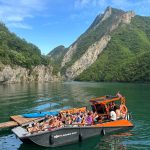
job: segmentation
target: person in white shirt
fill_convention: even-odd
[[[111,109],[110,112],[110,120],[115,121],[117,118],[115,111]]]
[[[120,108],[117,104],[114,108],[116,115],[116,119],[120,119],[121,117],[121,115]]]

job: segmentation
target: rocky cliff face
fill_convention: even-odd
[[[130,11],[126,13],[124,14],[123,14],[121,19],[123,23],[128,24],[130,24],[131,20],[135,15],[136,14],[132,11]]]
[[[101,19],[100,23],[107,19],[108,18],[109,18],[112,13],[112,8],[110,7],[108,7],[103,15],[102,19]]]
[[[105,35],[107,36],[103,36],[98,42],[96,42],[89,47],[82,57],[78,60],[70,67],[66,70],[66,75],[67,79],[71,80],[72,79],[79,75],[81,73],[93,63],[95,62],[98,56],[106,46],[109,41],[111,37],[109,35]]]
[[[56,81],[60,80],[60,78],[59,76],[55,76],[52,74],[53,68],[50,66],[47,67],[43,65],[38,66],[34,67],[30,70],[25,68],[23,68],[19,66],[14,66],[12,69],[12,67],[8,65],[1,67],[0,76],[0,83],[17,83],[33,81],[41,82],[45,82]]]
[[[66,63],[70,61],[73,55],[76,51],[77,46],[77,42],[76,44],[70,46],[69,49],[65,55],[62,61],[61,66],[62,67],[64,67]]]
[[[118,28],[119,25],[123,23],[124,24],[128,24],[132,21],[131,20],[135,15],[135,13],[131,11],[129,12],[125,12],[118,10],[114,10],[110,7],[108,7],[105,12],[101,17],[98,16],[92,25],[89,29],[85,34],[85,35],[90,34],[92,35],[91,32],[98,32],[99,29],[102,29],[102,33],[103,32],[104,32],[97,41],[91,44],[80,57],[80,58],[75,61],[71,66],[67,67],[66,71],[65,72],[65,77],[70,80],[72,80],[82,73],[85,70],[91,65],[95,62],[99,55],[104,49],[107,45],[111,38],[111,33]],[[81,40],[82,42],[82,36],[73,44],[75,45],[70,46],[70,47],[66,54],[65,54],[61,64],[61,67],[63,67],[69,62],[73,59],[75,53],[78,53],[78,44]],[[108,25],[108,27],[105,27],[106,21]],[[104,27],[105,33],[103,30]],[[99,22],[98,20],[99,18]]]

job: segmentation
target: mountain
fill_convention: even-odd
[[[67,52],[67,47],[66,49],[63,45],[59,45],[61,46],[58,46],[55,48],[49,53],[48,54],[48,55],[51,60],[52,66],[53,64],[55,74],[58,74],[56,73],[62,71],[60,70],[61,66],[61,63],[66,52]]]
[[[132,20],[130,24],[126,25],[121,25],[116,31],[111,34],[111,39],[107,46],[103,51],[98,58],[89,68],[84,71],[77,77],[76,76],[76,80],[97,81],[111,81],[132,82],[138,81],[143,82],[149,82],[150,80],[150,26],[150,17],[147,17],[135,16]]]
[[[107,45],[111,38],[109,34],[111,32],[117,28],[122,19],[123,14],[125,14],[122,10],[114,9],[110,7],[108,7],[103,15],[96,17],[95,21],[92,24],[87,31],[78,38],[76,42],[72,45],[71,46],[65,55],[61,65],[63,67],[62,70],[65,70],[65,76],[69,79],[73,79],[79,75],[85,70],[92,64],[95,62],[98,56]],[[63,69],[66,68],[68,69]]]
[[[102,15],[98,15],[94,21],[88,29],[68,48],[60,55],[64,57],[61,60],[60,66],[61,74],[65,76],[68,80],[104,81],[150,81],[150,60],[148,59],[150,55],[150,17],[146,17],[138,16],[132,11],[126,12],[122,10],[108,7]]]

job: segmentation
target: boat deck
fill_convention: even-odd
[[[33,121],[37,119],[38,118],[24,118],[24,117],[20,115],[15,115],[17,116],[10,116],[10,119],[16,122],[20,125]]]
[[[24,118],[24,117],[20,115],[16,115],[14,116],[10,116],[10,119],[11,121],[0,123],[0,129],[3,128],[15,127],[16,126],[25,124],[29,122],[34,121],[40,118]]]
[[[18,123],[14,121],[7,121],[9,122],[0,123],[0,129],[3,128],[14,127],[18,125]]]

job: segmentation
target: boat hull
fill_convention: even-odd
[[[98,135],[102,135],[113,132],[118,131],[124,130],[131,129],[131,127],[109,127],[103,128],[99,127],[95,128],[90,128],[86,127],[88,128],[72,128],[64,129],[53,132],[49,132],[49,133],[38,136],[39,135],[35,136],[29,138],[31,141],[38,145],[48,147],[53,147],[60,146],[72,143],[80,142],[85,139]]]
[[[56,129],[52,131],[47,131],[34,134],[33,134],[26,136],[19,137],[22,141],[29,140],[33,142],[38,145],[46,147],[53,147],[60,146],[72,143],[79,142],[85,139],[98,135],[106,135],[104,134],[120,131],[127,130],[133,128],[133,126],[131,122],[127,120],[121,120],[119,121],[109,122],[101,124],[98,124],[94,126],[74,127],[67,127]],[[127,123],[123,125],[120,125],[124,123]],[[117,125],[114,125],[115,124]]]

